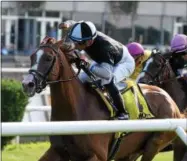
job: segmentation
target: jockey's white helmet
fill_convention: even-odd
[[[79,21],[78,23],[74,24],[69,33],[69,38],[74,41],[80,42],[88,40],[92,40],[96,38],[97,34],[97,30],[95,26],[92,22],[88,21]]]

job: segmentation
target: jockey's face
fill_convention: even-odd
[[[76,49],[81,50],[83,50],[92,45],[93,41],[94,40],[86,40],[88,41],[79,42],[75,42]]]
[[[84,50],[86,48],[86,44],[87,43],[83,42],[78,43],[80,42],[75,42],[75,45],[76,49],[80,50]]]

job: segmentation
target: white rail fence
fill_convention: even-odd
[[[27,106],[26,108],[26,112],[40,111],[45,111],[50,112],[51,110],[51,106]]]
[[[28,73],[29,69],[30,68],[2,68],[1,72],[10,73]]]
[[[24,123],[26,122],[18,123],[16,122],[2,123],[2,136],[17,136],[15,135],[23,136],[27,136],[36,135],[34,136],[43,135],[62,135],[85,134],[105,133],[120,132],[127,132],[150,131],[175,131],[182,141],[187,145],[187,135],[185,131],[186,129],[187,131],[187,119],[156,119],[154,120],[136,120],[122,121],[124,120],[118,121],[120,120],[112,121],[74,121],[52,122],[40,122]]]
[[[26,73],[24,74],[28,73],[28,72],[30,68],[3,68],[2,67],[1,72],[10,73]],[[76,72],[77,70],[77,69],[73,67]]]

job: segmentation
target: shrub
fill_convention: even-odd
[[[21,83],[19,81],[7,79],[3,79],[1,83],[1,117],[2,122],[18,122],[22,120],[24,112],[24,110],[28,102],[28,98],[24,92],[23,92]],[[2,138],[1,149],[15,137],[2,137]]]

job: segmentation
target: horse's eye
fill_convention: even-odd
[[[48,54],[48,56],[47,54],[45,60],[47,61],[51,61],[52,60],[52,56]]]

